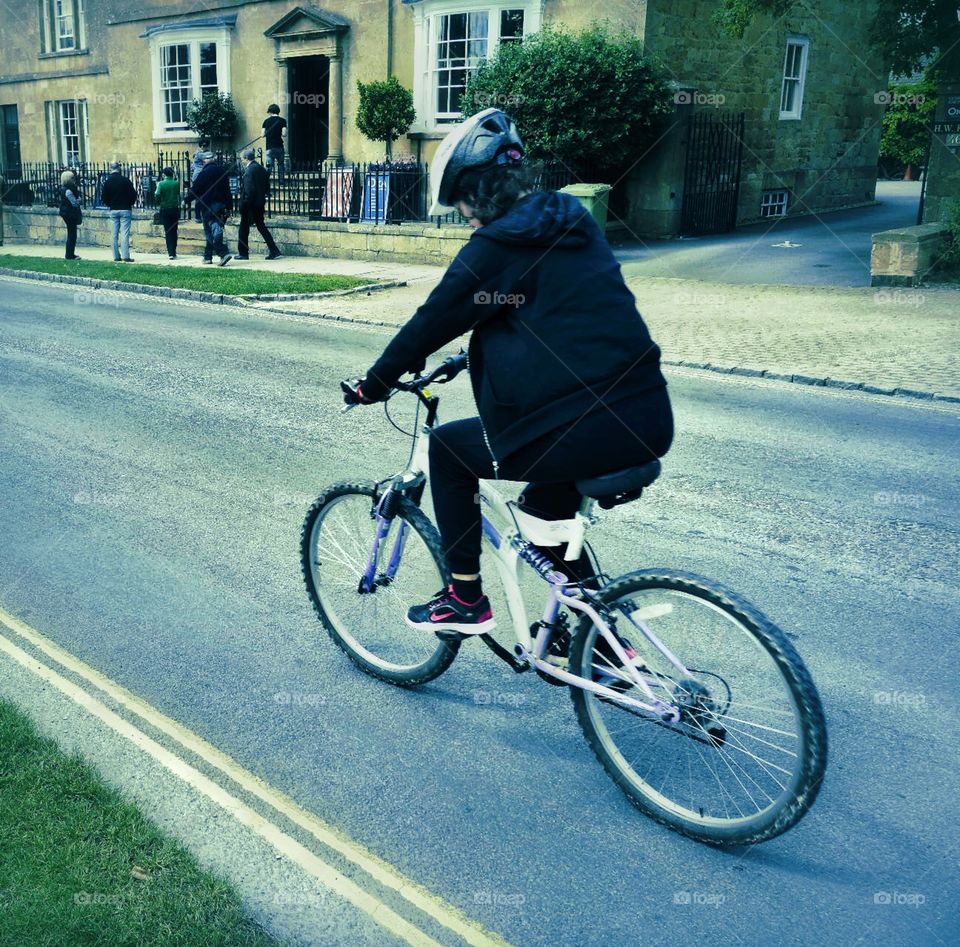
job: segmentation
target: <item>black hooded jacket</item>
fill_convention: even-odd
[[[557,192],[539,192],[522,197],[506,215],[475,231],[428,298],[394,338],[362,383],[365,397],[380,400],[402,374],[419,366],[427,356],[467,331],[474,330],[469,345],[469,368],[478,410],[494,458],[499,461],[544,434],[577,420],[600,402],[610,404],[666,384],[659,367],[660,350],[652,340],[611,251],[595,220],[574,197]]]

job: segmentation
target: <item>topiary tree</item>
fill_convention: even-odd
[[[389,160],[392,154],[392,143],[408,130],[415,118],[412,92],[401,85],[395,76],[390,76],[386,81],[357,82],[360,100],[355,123],[360,132],[370,140],[386,142],[386,155]]]
[[[212,142],[219,142],[224,146],[231,146],[238,130],[239,116],[235,105],[230,94],[208,92],[199,99],[195,99],[187,108],[185,115],[187,127],[198,134],[201,139],[208,138]]]
[[[924,77],[920,82],[891,84],[887,93],[887,107],[882,121],[883,129],[880,145],[880,158],[903,165],[905,169],[905,179],[911,179],[913,167],[924,163],[931,136],[931,129],[936,103],[936,86],[930,77]]]
[[[624,173],[653,143],[660,117],[674,109],[673,98],[661,69],[645,54],[641,40],[627,32],[613,34],[599,25],[576,35],[551,26],[518,42],[502,43],[493,59],[482,62],[469,81],[459,103],[465,117],[488,107],[500,107],[516,120],[530,157],[538,159],[558,158],[578,173],[586,171],[600,176]]]

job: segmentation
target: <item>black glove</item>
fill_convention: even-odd
[[[349,406],[361,404],[372,404],[373,402],[362,395],[362,379],[357,378],[355,379],[340,381],[340,387],[343,394],[344,403]]]

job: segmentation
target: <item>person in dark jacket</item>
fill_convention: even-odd
[[[243,260],[249,259],[249,247],[248,242],[251,224],[255,225],[257,230],[266,243],[268,252],[266,259],[273,260],[281,256],[280,252],[264,220],[265,207],[270,188],[270,177],[266,169],[255,160],[255,155],[253,149],[247,149],[241,156],[245,166],[241,180],[240,213],[241,214],[238,237],[238,253],[236,259]]]
[[[192,183],[186,199],[195,201],[200,211],[206,241],[203,259],[204,263],[212,263],[214,252],[219,256],[219,266],[227,265],[233,257],[228,251],[224,238],[224,225],[232,207],[232,199],[227,170],[215,157],[212,152],[204,152],[203,156],[204,166]]]
[[[71,169],[61,173],[61,199],[59,209],[59,213],[67,228],[67,234],[65,248],[65,260],[79,260],[80,258],[75,252],[77,239],[78,227],[82,220],[82,213],[80,201],[79,186],[75,173]]]
[[[109,208],[111,221],[113,258],[115,262],[134,262],[130,256],[130,238],[132,219],[132,208],[136,204],[138,195],[130,179],[122,174],[119,163],[113,162],[110,166],[110,173],[101,190],[101,202]]]
[[[429,457],[434,510],[453,578],[452,587],[429,603],[410,608],[406,622],[416,629],[477,634],[494,628],[489,601],[483,593],[479,570],[481,535],[480,509],[475,500],[479,477],[532,481],[523,492],[524,511],[549,519],[572,518],[583,501],[573,482],[648,462],[668,452],[673,436],[673,418],[657,345],[653,342],[606,240],[593,218],[574,197],[557,192],[531,193],[530,173],[523,163],[523,144],[511,119],[498,109],[486,109],[455,128],[441,144],[432,167],[435,215],[457,207],[476,229],[434,290],[362,379],[344,386],[346,403],[370,403],[383,399],[403,373],[421,367],[426,357],[469,330],[469,370],[479,417],[442,424],[431,433]],[[576,581],[586,579],[593,572],[585,553],[578,562],[564,563],[561,570]]]

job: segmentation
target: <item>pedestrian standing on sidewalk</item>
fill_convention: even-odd
[[[262,125],[265,140],[266,160],[266,170],[271,173],[275,163],[278,170],[278,181],[281,187],[285,183],[285,155],[284,136],[287,123],[285,119],[280,116],[280,107],[276,104],[270,104],[267,110],[268,114]]]
[[[109,208],[111,221],[113,258],[115,262],[134,262],[130,255],[130,237],[132,218],[132,209],[137,200],[137,193],[130,179],[122,174],[119,163],[113,162],[110,166],[110,174],[102,189],[101,198],[103,204]]]
[[[79,193],[79,185],[75,174],[71,169],[61,173],[61,197],[59,213],[67,228],[67,234],[65,248],[65,260],[77,260],[81,259],[75,253],[77,239],[78,227],[82,221],[82,214]]]
[[[214,154],[208,151],[203,153],[204,166],[192,184],[187,198],[195,201],[200,211],[206,241],[203,262],[208,264],[212,263],[214,252],[219,256],[219,266],[227,265],[234,257],[228,252],[224,237],[224,225],[232,207],[232,197],[229,185],[227,169],[216,159]]]
[[[180,199],[180,184],[172,167],[167,167],[162,170],[162,178],[157,184],[155,196],[158,202],[160,220],[163,230],[169,259],[176,259],[181,200]]]
[[[271,260],[278,258],[281,254],[264,220],[265,205],[270,189],[270,179],[267,170],[255,160],[255,155],[253,149],[247,149],[241,155],[245,167],[241,178],[240,217],[237,260],[249,260],[249,247],[248,242],[251,224],[255,226],[266,244],[268,252],[266,259]]]

